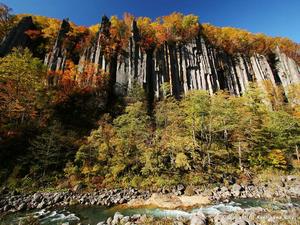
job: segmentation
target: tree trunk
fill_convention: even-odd
[[[299,154],[298,145],[296,145],[295,148],[296,153],[297,161],[300,162],[300,158]]]
[[[239,154],[239,165],[241,172],[243,168],[242,165],[242,156],[241,147],[241,143],[239,142],[238,152]]]
[[[208,151],[207,155],[208,159],[208,166],[210,169],[211,162],[210,153]]]
[[[196,138],[195,125],[195,121],[193,120],[192,130],[193,140],[194,147],[195,149],[197,145]]]

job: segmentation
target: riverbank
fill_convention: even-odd
[[[269,200],[247,199],[241,199],[239,200],[234,200],[228,203],[213,204],[189,209],[164,209],[153,207],[148,207],[130,208],[122,206],[109,207],[74,205],[76,206],[61,207],[23,212],[19,212],[7,215],[3,218],[0,217],[0,225],[36,225],[40,224],[51,225],[118,225],[152,224],[169,225],[173,224],[186,225],[192,224],[197,225],[205,224],[209,225],[214,224],[222,225],[243,224],[275,224],[294,225],[299,224],[300,212],[300,200],[293,200],[289,203],[281,203]]]
[[[259,207],[253,207],[255,208],[243,209],[239,209],[235,211],[211,214],[206,214],[200,211],[191,213],[184,216],[175,217],[171,218],[171,217],[156,218],[152,216],[136,214],[132,216],[125,216],[118,212],[113,216],[104,221],[97,223],[97,225],[122,225],[143,224],[147,224],[158,225],[162,224],[167,225],[183,225],[187,224],[194,225],[212,225],[210,224],[219,225],[258,225],[262,224],[267,225],[279,224],[290,225],[298,225],[300,222],[300,208],[293,208],[282,210],[269,210]]]
[[[66,208],[76,205],[88,207],[96,206],[94,207],[102,206],[109,208],[115,206],[123,208],[135,208],[152,207],[160,209],[191,211],[191,209],[207,207],[209,205],[226,204],[232,200],[243,199],[267,199],[271,202],[277,201],[285,203],[285,209],[268,209],[254,206],[249,209],[241,209],[233,211],[220,212],[215,215],[205,215],[202,211],[194,212],[189,218],[180,218],[182,220],[166,219],[174,222],[168,224],[174,224],[178,222],[180,224],[190,224],[192,220],[192,216],[199,218],[205,216],[205,224],[235,224],[254,224],[246,221],[268,221],[256,224],[273,224],[267,222],[269,221],[283,221],[300,218],[300,206],[289,205],[293,199],[300,199],[300,176],[283,176],[279,179],[264,182],[243,184],[235,184],[227,186],[217,186],[213,188],[209,188],[193,187],[181,185],[169,188],[165,187],[156,191],[143,191],[132,188],[128,189],[116,189],[110,190],[104,189],[86,193],[84,189],[78,187],[75,189],[62,192],[40,192],[29,194],[19,193],[15,191],[11,192],[4,188],[0,194],[0,216],[33,210],[50,210],[56,208]],[[152,220],[154,225],[158,218],[146,216],[146,219]],[[245,220],[245,223],[239,223],[240,219]],[[105,220],[105,224],[112,225]],[[230,204],[226,206],[231,208]],[[254,215],[260,215],[258,218]],[[293,225],[298,223],[289,223]],[[165,219],[160,218],[160,221]]]
[[[139,207],[145,205],[151,205],[163,208],[185,208],[198,206],[221,202],[227,202],[231,199],[245,198],[268,199],[274,200],[275,199],[287,202],[293,198],[300,198],[300,176],[285,176],[276,182],[261,182],[257,184],[251,183],[245,185],[239,184],[235,184],[228,186],[218,186],[210,189],[206,189],[197,187],[186,187],[182,184],[175,187],[161,189],[155,192],[147,191],[143,191],[131,188],[129,189],[97,190],[93,192],[84,192],[84,190],[79,188],[75,191],[70,190],[63,192],[39,192],[32,194],[22,194],[15,191],[10,192],[5,189],[1,191],[0,204],[0,213],[14,212],[27,210],[49,208],[57,206],[67,206],[79,204],[84,205],[91,205],[108,206],[127,204],[132,207]]]

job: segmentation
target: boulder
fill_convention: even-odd
[[[39,203],[42,199],[43,196],[39,193],[35,193],[32,197],[32,202]]]
[[[133,220],[137,220],[142,216],[139,214],[133,214],[135,215],[131,216],[131,219]]]
[[[300,197],[300,185],[298,185],[290,187],[288,191],[286,192],[291,196],[296,197]]]
[[[240,192],[243,190],[242,186],[241,186],[238,184],[234,184],[231,189],[231,194],[232,192],[233,196],[237,197],[240,196]]]
[[[46,205],[47,204],[43,201],[45,200],[42,201],[38,204],[36,208],[39,209],[43,209]]]
[[[121,224],[127,224],[125,223],[129,222],[130,218],[129,216],[124,216],[120,221]]]
[[[223,186],[222,188],[221,186],[220,192],[227,192],[228,190],[229,189],[225,186]]]
[[[18,211],[21,211],[26,209],[26,204],[25,203],[21,203],[17,208]]]
[[[182,191],[182,192],[185,190],[185,186],[183,184],[179,184],[178,186],[177,184],[177,191]]]
[[[192,215],[190,225],[206,225],[207,223],[207,219],[205,215],[201,212],[197,212],[197,213]]]
[[[1,189],[0,194],[3,195],[8,194],[9,193],[9,189],[5,186]]]
[[[114,214],[114,215],[113,219],[111,223],[112,225],[116,225],[120,223],[121,219],[124,217],[121,213],[117,212]]]
[[[290,175],[286,177],[286,179],[288,182],[295,181],[297,180],[297,176]]]
[[[110,216],[106,221],[106,222],[108,225],[112,225],[112,222],[113,220]]]
[[[6,205],[3,207],[3,211],[6,212],[11,209],[12,209],[12,206],[10,205]]]

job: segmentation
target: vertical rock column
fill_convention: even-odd
[[[67,57],[67,52],[65,48],[64,50],[63,43],[67,34],[70,30],[70,25],[67,19],[63,19],[61,26],[59,31],[54,45],[51,52],[47,54],[46,54],[44,62],[44,64],[48,67],[49,71],[58,72],[58,71],[62,71],[65,69],[65,65]],[[48,85],[53,86],[53,85],[57,85],[58,81],[58,77],[56,76],[49,76],[48,79]]]
[[[278,46],[275,51],[276,58],[277,62],[276,64],[276,68],[278,75],[278,76],[286,94],[287,97],[288,93],[288,85],[293,84],[299,83],[300,81],[300,66],[296,64],[296,62],[292,59],[288,57],[283,53],[280,50]]]
[[[67,52],[65,48],[64,50],[63,43],[67,34],[70,30],[70,25],[67,18],[62,21],[62,23],[56,39],[55,43],[51,52],[46,55],[44,63],[47,65],[50,71],[63,71],[64,69],[67,56]]]
[[[98,41],[91,48],[87,50],[84,59],[89,60],[99,66],[106,71],[109,68],[111,76],[116,78],[115,80],[120,94],[126,95],[128,89],[132,88],[133,83],[137,83],[144,87],[147,93],[159,99],[166,92],[161,90],[162,83],[169,83],[171,88],[171,94],[178,98],[189,90],[207,90],[211,94],[219,90],[226,90],[235,95],[240,95],[246,91],[250,82],[256,81],[260,87],[264,89],[264,80],[270,80],[273,86],[280,80],[284,87],[292,83],[299,82],[299,74],[300,68],[295,62],[277,49],[275,53],[278,62],[276,64],[276,74],[274,74],[274,66],[267,56],[257,54],[250,56],[242,54],[231,55],[221,49],[215,47],[201,34],[186,43],[179,42],[173,43],[166,43],[150,52],[144,52],[140,47],[140,34],[135,21],[132,24],[132,30],[128,48],[118,53],[115,72],[106,60],[103,53],[103,47],[99,41],[101,34],[106,33],[109,39],[109,30],[105,29],[103,21],[107,21],[108,19],[102,21],[102,30],[99,34]]]

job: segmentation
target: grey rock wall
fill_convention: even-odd
[[[300,66],[292,59],[288,57],[277,48],[273,51],[274,61],[270,60],[269,56],[256,54],[249,56],[242,54],[238,54],[233,56],[211,45],[202,34],[187,43],[167,43],[158,48],[153,51],[143,51],[139,45],[140,37],[139,31],[135,22],[132,23],[132,34],[130,38],[128,47],[117,56],[116,68],[114,68],[116,79],[115,89],[118,94],[126,95],[126,92],[136,83],[142,85],[148,93],[148,97],[155,96],[157,99],[163,96],[162,84],[169,83],[171,88],[171,94],[178,98],[190,90],[207,90],[211,94],[219,90],[227,90],[234,95],[240,95],[247,90],[250,82],[257,82],[260,87],[264,89],[263,81],[268,80],[274,85],[281,84],[288,95],[287,85],[300,82]],[[111,68],[109,61],[105,56],[104,48],[101,45],[101,38],[105,37],[109,38],[109,28],[110,24],[107,17],[103,17],[101,28],[97,35],[96,41],[91,43],[90,47],[86,49],[82,55],[78,66],[79,72],[83,71],[86,64],[91,63],[95,65],[95,72],[100,69],[109,73]],[[59,37],[51,55],[46,60],[46,64],[53,70],[58,69],[62,69],[65,58],[63,53],[58,47]]]
[[[63,20],[54,45],[51,52],[47,54],[46,54],[44,62],[44,64],[48,66],[49,70],[54,71],[63,71],[64,69],[67,57],[67,52],[65,48],[64,50],[63,42],[67,34],[70,30],[70,25],[68,21],[69,20]]]

